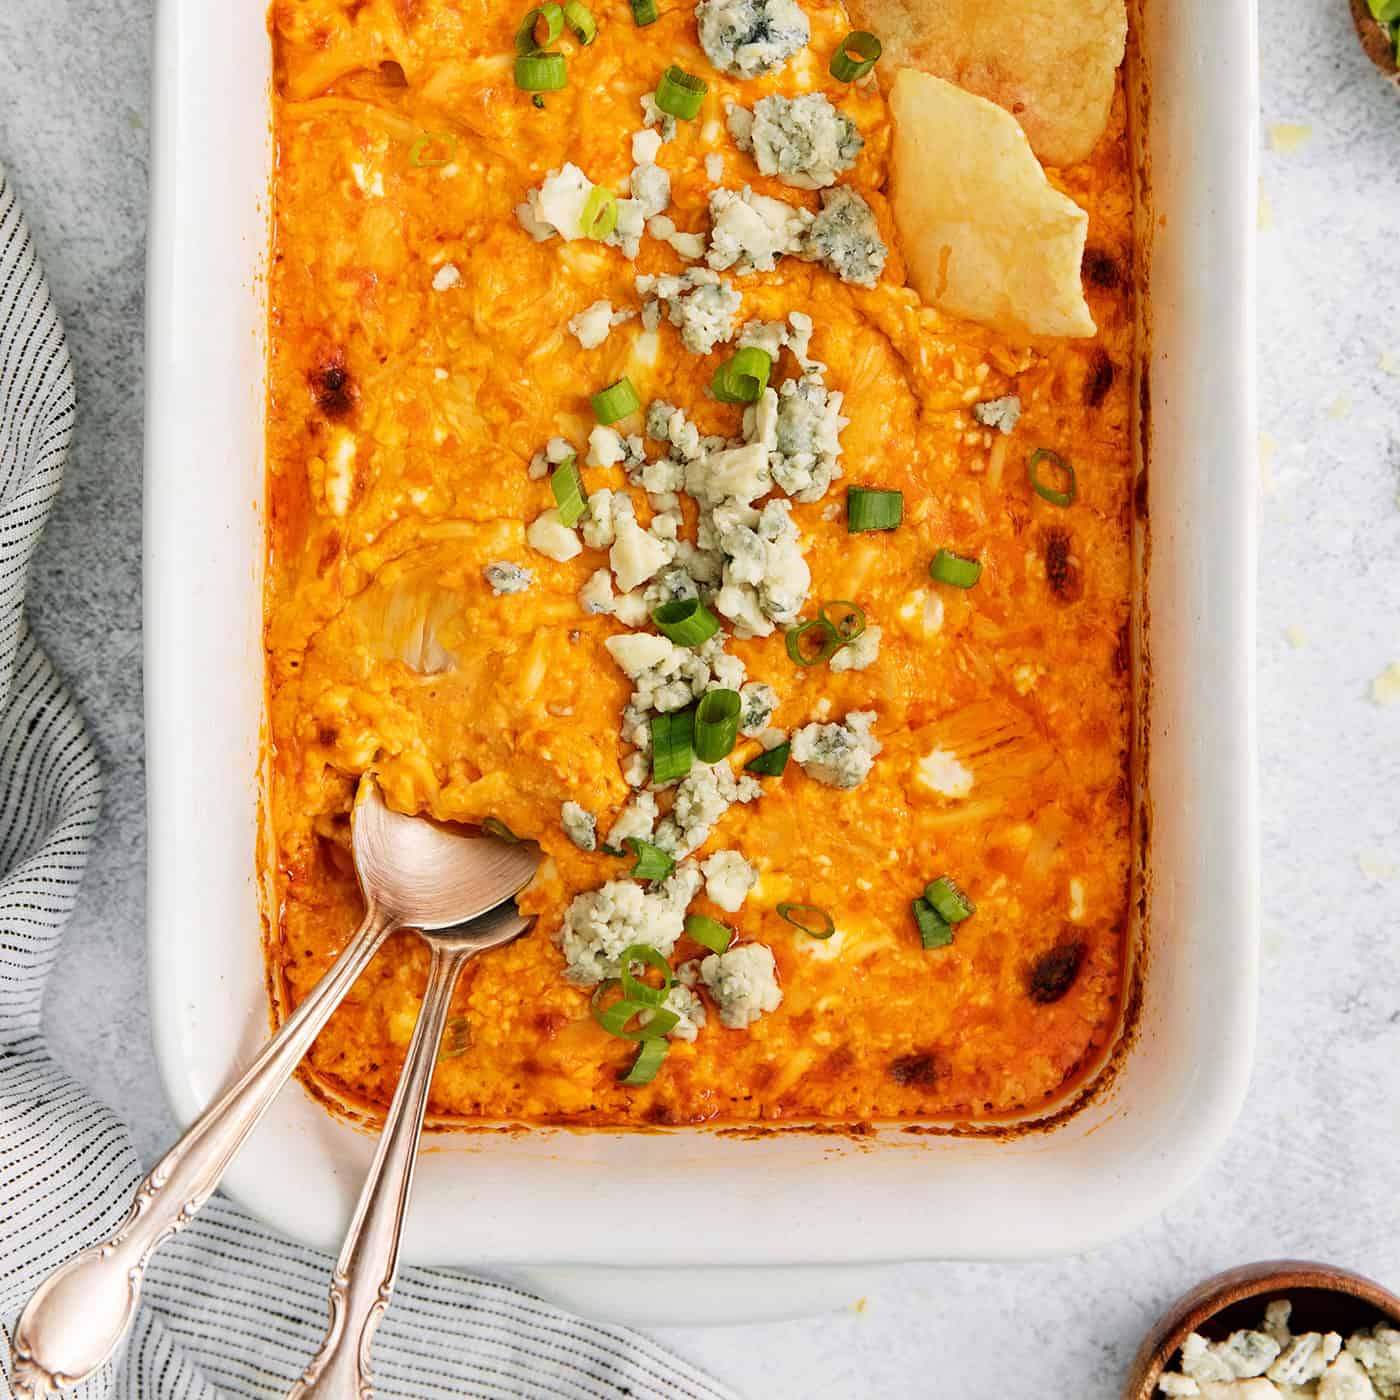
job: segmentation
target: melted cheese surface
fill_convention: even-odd
[[[276,0],[269,15],[277,63],[266,612],[274,879],[270,968],[294,1005],[321,976],[362,914],[349,856],[348,815],[358,777],[373,768],[394,807],[467,822],[493,817],[542,843],[548,861],[522,905],[539,919],[532,934],[469,965],[455,1000],[470,1042],[437,1070],[430,1109],[445,1118],[601,1125],[984,1117],[1053,1103],[1113,1038],[1123,986],[1130,853],[1128,783],[1133,248],[1124,98],[1091,160],[1051,177],[1091,214],[1085,285],[1098,337],[1020,347],[926,309],[905,285],[898,238],[882,195],[891,130],[879,88],[837,84],[825,61],[850,26],[837,5],[808,0],[812,44],[778,74],[744,83],[717,74],[698,45],[692,7],[678,3],[638,30],[625,0],[592,0],[599,37],[582,50],[565,38],[570,84],[538,110],[512,83],[515,11],[475,0]],[[731,345],[693,356],[668,322],[648,334],[634,318],[585,351],[565,323],[600,298],[636,308],[635,274],[683,269],[671,247],[645,236],[636,263],[593,241],[532,240],[513,213],[528,191],[569,160],[610,188],[625,189],[643,97],[672,62],[709,81],[705,112],[660,148],[679,229],[707,232],[708,156],[723,157],[723,183],[819,209],[818,196],[764,178],[724,131],[722,102],[821,90],[859,125],[865,144],[846,182],[874,208],[891,255],[874,289],[845,285],[822,266],[784,258],[773,273],[728,274],[744,298],[738,323],[809,313],[828,386],[844,392],[843,478],[822,501],[793,507],[813,581],[804,617],[823,599],[854,599],[883,633],[878,659],[863,672],[793,667],[781,632],[729,646],[781,699],[772,723],[791,731],[822,716],[873,709],[883,751],[858,789],[823,787],[792,762],[754,804],[732,807],[702,851],[740,849],[762,874],[737,916],[699,898],[694,905],[775,952],[783,1003],[742,1032],[710,1019],[694,1043],[675,1042],[650,1086],[618,1084],[635,1050],[590,1019],[588,991],[565,982],[555,936],[570,900],[627,869],[610,855],[578,851],[560,829],[561,803],[579,801],[606,831],[628,796],[618,722],[631,688],[602,645],[622,624],[582,612],[576,593],[607,558],[593,549],[561,564],[528,549],[525,529],[554,499],[527,464],[553,435],[587,443],[590,392],[628,374],[642,398],[681,405],[705,434],[736,435],[740,411],[704,394]],[[425,983],[427,950],[403,934],[385,948],[314,1046],[309,1073],[338,1096],[382,1106],[392,1094]],[[952,875],[978,905],[948,948],[922,949],[909,902],[940,874]],[[892,533],[848,535],[841,505],[851,483],[902,490],[904,525]],[[1062,510],[1031,491],[1025,459],[1043,445],[1074,462],[1078,499]],[[979,585],[965,593],[930,581],[927,564],[941,545],[984,561]],[[821,943],[779,919],[782,900],[823,905],[840,932]],[[1011,437],[979,426],[972,404],[1017,393],[1025,410]],[[535,576],[528,592],[495,596],[482,574],[497,559],[524,564]],[[583,469],[587,489],[627,487],[617,467]],[[682,938],[672,963],[704,952]],[[735,769],[758,748],[741,740]]]

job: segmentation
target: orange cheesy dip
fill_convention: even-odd
[[[350,859],[349,816],[359,778],[372,771],[392,807],[536,840],[546,859],[520,902],[534,930],[467,967],[431,1097],[437,1119],[582,1125],[972,1120],[1045,1108],[1086,1074],[1115,1036],[1125,973],[1129,856],[1132,204],[1121,80],[1105,133],[1085,162],[1047,174],[1089,216],[1082,289],[1097,332],[1070,340],[1008,336],[925,306],[906,280],[907,238],[889,204],[893,131],[883,72],[850,74],[864,54],[834,0],[658,0],[577,3],[525,16],[482,0],[276,0],[269,15],[276,57],[266,588],[272,875],[269,972],[284,1014],[323,975],[363,913]],[[375,1109],[391,1097],[426,983],[427,950],[409,933],[390,941],[315,1045],[307,1072],[327,1095]]]

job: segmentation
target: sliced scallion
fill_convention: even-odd
[[[515,58],[515,79],[517,87],[528,92],[538,93],[563,89],[567,82],[567,65],[563,54],[555,52],[520,55]]]
[[[685,917],[684,930],[687,936],[716,954],[722,954],[727,950],[734,936],[733,930],[707,915],[697,914]]]
[[[1074,501],[1077,494],[1076,476],[1072,465],[1060,454],[1045,448],[1037,448],[1029,457],[1027,467],[1029,481],[1035,492],[1043,499],[1062,508],[1068,508]],[[1064,484],[1063,490],[1051,485],[1042,478],[1039,469],[1042,463],[1048,463],[1059,471]]]
[[[828,911],[818,905],[803,903],[780,903],[777,907],[777,912],[781,918],[818,940],[827,940],[835,934],[836,928],[834,921]]]
[[[772,358],[763,350],[754,346],[740,348],[733,356],[718,367],[712,379],[711,388],[715,398],[723,403],[755,403],[767,386],[772,367]]]
[[[669,600],[653,611],[652,618],[659,631],[675,644],[690,647],[700,646],[719,630],[718,620],[698,598]]]
[[[951,926],[945,921],[925,898],[921,897],[912,901],[912,910],[921,938],[922,946],[926,949],[933,949],[946,946],[953,941],[953,931]]]
[[[652,777],[654,783],[661,784],[683,778],[689,773],[693,759],[693,708],[678,712],[653,715],[650,722]]]
[[[633,944],[626,948],[619,957],[620,979],[623,999],[655,1006],[661,1006],[675,983],[675,977],[667,960],[656,948],[645,944]],[[663,982],[656,988],[634,976],[631,971],[632,963],[643,963],[660,973]]]
[[[519,844],[521,839],[509,827],[493,816],[484,819],[481,823],[482,831],[510,844]]]
[[[804,668],[816,666],[828,660],[844,643],[832,624],[820,617],[799,624],[789,629],[786,634],[785,643],[788,656],[797,665]],[[818,650],[813,652],[809,649],[812,640],[819,643]],[[817,635],[806,641],[813,632]]]
[[[654,101],[660,110],[669,115],[688,120],[697,116],[701,108],[708,86],[705,81],[676,66],[672,65],[664,71],[656,89]]]
[[[466,1053],[471,1045],[470,1023],[465,1016],[455,1016],[446,1022],[438,1056],[438,1062],[453,1060]]]
[[[571,455],[558,465],[550,476],[550,484],[562,524],[571,527],[587,512],[587,501],[575,456]]]
[[[590,402],[599,424],[610,425],[640,408],[640,399],[630,380],[625,376],[604,389],[590,396]]]
[[[654,23],[658,17],[658,12],[655,0],[630,0],[630,5],[635,22],[638,27],[643,27]]]
[[[564,12],[561,6],[552,0],[530,10],[523,19],[516,35],[515,46],[517,54],[523,56],[537,54],[545,50],[558,39],[562,32],[564,23]]]
[[[597,33],[597,25],[592,13],[581,0],[567,0],[563,8],[564,21],[570,30],[584,47],[592,43]]]
[[[695,709],[693,745],[696,756],[703,762],[714,763],[726,758],[736,743],[742,702],[738,691],[718,688],[707,691]]]
[[[648,1084],[653,1080],[667,1054],[669,1047],[668,1043],[663,1037],[643,1041],[631,1066],[627,1072],[619,1077],[618,1082],[631,1086],[639,1086]]]
[[[790,741],[786,741],[772,748],[756,755],[745,764],[745,771],[762,776],[781,776],[784,772],[790,755],[791,745]]]
[[[619,215],[618,201],[614,192],[603,186],[594,186],[587,198],[578,224],[581,236],[599,241],[605,240],[616,227]]]
[[[410,161],[413,166],[423,168],[434,168],[444,166],[451,162],[457,153],[458,139],[452,132],[426,132],[415,141],[410,151]],[[436,148],[441,148],[446,152],[440,156],[427,154]]]
[[[962,589],[970,589],[979,581],[983,566],[979,560],[959,555],[945,548],[940,548],[930,563],[929,574],[934,581]]]
[[[882,53],[881,40],[866,31],[855,31],[847,36],[835,52],[829,64],[829,72],[839,81],[849,83],[862,78],[872,70]]]
[[[971,901],[950,877],[940,876],[927,886],[924,893],[924,898],[947,924],[955,924],[969,918],[975,911],[975,906]]]
[[[848,533],[896,529],[902,521],[903,505],[902,491],[853,486],[848,488],[847,501]]]
[[[851,643],[862,634],[866,627],[866,618],[863,610],[856,604],[847,600],[832,600],[821,605],[819,609],[819,619],[827,623],[836,634],[843,644]]]
[[[665,880],[674,868],[674,858],[659,847],[635,837],[626,837],[623,844],[636,856],[635,865],[627,872],[630,878],[652,881]]]
[[[598,986],[590,1000],[590,1011],[596,1023],[609,1034],[632,1041],[646,1041],[663,1037],[677,1024],[679,1017],[673,1011],[622,998],[604,1007],[603,998],[611,990],[619,987],[619,979],[609,979]],[[645,1014],[647,1019],[636,1027],[629,1027],[628,1022]]]

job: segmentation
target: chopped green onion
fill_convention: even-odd
[[[661,784],[685,777],[690,772],[693,756],[693,732],[694,710],[689,708],[679,712],[653,715],[650,721],[652,776],[654,784]]]
[[[718,367],[712,379],[711,388],[715,398],[723,403],[752,403],[758,400],[767,386],[772,367],[772,359],[767,352],[757,347],[749,346],[740,349],[733,356]]]
[[[571,527],[587,512],[587,502],[575,457],[571,455],[558,465],[550,476],[550,484],[562,524]]]
[[[612,233],[617,224],[619,213],[617,197],[613,191],[601,185],[593,187],[586,200],[579,222],[579,230],[583,237],[603,241]]]
[[[597,33],[597,25],[593,15],[586,5],[579,0],[567,0],[563,8],[564,21],[583,46],[591,44]]]
[[[662,1037],[677,1024],[679,1017],[670,1010],[623,998],[606,1007],[602,1007],[602,998],[610,990],[619,986],[619,979],[609,979],[598,986],[591,999],[590,1011],[597,1024],[611,1035],[635,1041],[646,1041]],[[636,1028],[628,1028],[628,1022],[645,1014],[648,1019]]]
[[[733,750],[737,737],[742,702],[738,691],[720,688],[707,691],[695,709],[693,751],[702,762],[715,763],[726,757]]]
[[[413,166],[421,168],[432,168],[444,166],[451,162],[457,153],[458,139],[452,132],[427,132],[418,138],[411,148],[410,161]],[[434,145],[446,148],[446,153],[440,157],[424,155]]]
[[[786,921],[819,940],[826,940],[833,936],[836,931],[836,926],[830,914],[819,906],[802,903],[779,903],[776,912]]]
[[[534,107],[540,110],[545,110],[546,104],[543,95],[537,92],[532,96],[532,103]]]
[[[531,10],[525,15],[516,34],[515,47],[518,55],[526,56],[540,53],[557,40],[562,33],[564,22],[564,12],[560,5],[551,0]],[[541,24],[544,30],[543,38],[538,37]]]
[[[639,397],[629,378],[625,376],[601,391],[590,396],[590,403],[600,425],[610,425],[640,408]]]
[[[829,625],[843,644],[848,644],[860,636],[866,628],[866,620],[864,612],[858,605],[846,600],[834,600],[820,605],[818,618]],[[844,612],[834,617],[829,614],[828,609],[844,609]]]
[[[781,776],[785,770],[789,758],[791,747],[790,741],[785,741],[773,748],[756,755],[745,764],[745,771],[764,776]]]
[[[926,899],[921,897],[912,901],[912,910],[921,937],[922,945],[925,949],[934,949],[946,946],[952,942],[954,936],[952,927],[946,922]]]
[[[519,55],[515,60],[515,79],[517,87],[525,91],[537,93],[564,89],[567,82],[567,65],[563,54],[555,52]]]
[[[866,31],[855,31],[846,37],[834,54],[829,65],[829,72],[839,81],[849,83],[862,78],[872,70],[882,53],[881,40]]]
[[[848,533],[895,529],[902,522],[903,500],[901,491],[852,486],[847,489]]]
[[[670,640],[678,645],[693,647],[701,645],[719,630],[719,622],[698,598],[672,600],[664,603],[653,611],[652,618],[658,629]]]
[[[684,931],[691,939],[717,954],[722,954],[727,950],[734,936],[733,930],[711,917],[701,914],[686,916],[684,923]]]
[[[927,886],[924,893],[924,898],[945,922],[951,925],[965,920],[975,912],[975,906],[950,877],[940,876]]]
[[[662,112],[675,117],[688,120],[697,116],[708,88],[707,82],[672,64],[664,71],[655,92],[655,104]]]
[[[652,1081],[668,1053],[668,1043],[663,1037],[644,1041],[640,1045],[632,1065],[627,1072],[619,1077],[618,1083],[634,1086],[646,1085]]]
[[[831,623],[819,617],[799,624],[787,631],[785,641],[788,657],[798,666],[808,668],[826,662],[843,645],[842,640]],[[821,633],[819,650],[813,654],[805,650],[803,638],[815,629]]]
[[[655,0],[629,0],[635,23],[639,27],[643,27],[655,22],[659,16]]]
[[[945,548],[939,548],[929,567],[930,576],[935,581],[962,589],[970,589],[979,581],[983,566],[979,560],[959,555]]]
[[[645,944],[633,944],[626,948],[619,957],[620,979],[623,999],[655,1006],[661,1006],[675,983],[675,977],[667,960],[656,948]],[[634,976],[630,969],[633,962],[645,963],[662,975],[661,987],[654,987]]]
[[[492,816],[484,819],[481,823],[482,831],[510,844],[519,844],[521,839],[502,822]]]
[[[1069,507],[1076,498],[1077,487],[1074,469],[1064,457],[1048,449],[1037,448],[1028,459],[1028,476],[1030,483],[1037,494],[1050,503],[1062,507]],[[1049,485],[1042,480],[1037,469],[1042,462],[1048,462],[1059,469],[1065,481],[1065,489],[1061,490]]]
[[[465,1016],[456,1016],[446,1022],[438,1056],[438,1062],[453,1060],[466,1053],[471,1045],[470,1023]]]
[[[635,864],[628,874],[630,878],[654,881],[664,880],[674,868],[674,859],[669,853],[650,843],[634,837],[626,837],[623,844],[632,851],[636,858]]]

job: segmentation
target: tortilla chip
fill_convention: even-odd
[[[904,70],[896,76],[891,95],[894,130],[892,158],[892,208],[901,236],[910,282],[928,304],[1014,336],[1092,336],[1096,329],[1083,293],[1080,270],[1088,225],[1087,212],[1052,187],[1017,122],[999,106],[926,73]]]
[[[1124,57],[1127,31],[1126,0],[924,0],[849,0],[856,22],[881,37],[886,65],[922,69],[997,103],[1018,118],[1038,156],[1049,165],[1064,166],[1087,158],[1106,128],[1114,92],[1116,71]]]

